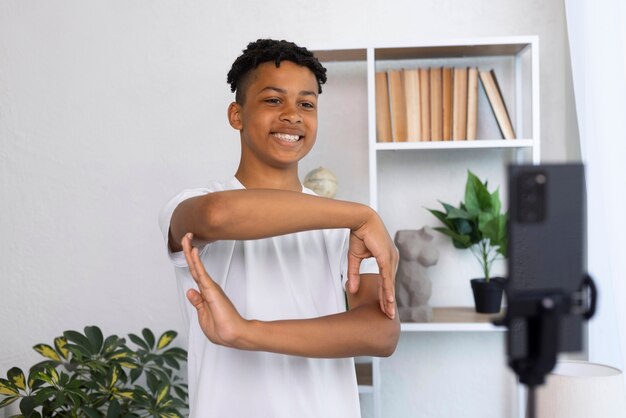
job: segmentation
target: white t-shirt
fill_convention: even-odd
[[[315,359],[264,352],[236,350],[212,344],[206,337],[199,326],[195,309],[185,298],[187,289],[197,287],[190,274],[183,253],[171,253],[167,250],[175,269],[180,296],[189,325],[188,370],[191,417],[200,418],[360,418],[358,395],[353,358]],[[339,313],[346,310],[344,287],[347,279],[347,259],[348,229],[307,231],[264,239],[244,241],[215,241],[201,249],[200,256],[208,273],[224,290],[244,318],[262,320],[303,319]],[[185,190],[170,200],[160,212],[159,223],[167,245],[169,227],[172,214],[179,203],[189,198],[212,192],[245,188],[234,178],[226,182],[214,182],[206,188]],[[360,268],[362,273],[378,273],[374,260],[365,260]],[[305,188],[304,193],[315,194]]]

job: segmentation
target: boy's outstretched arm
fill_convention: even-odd
[[[196,307],[200,324],[205,334],[213,343],[239,349],[258,351],[264,351],[309,357],[326,358],[350,357],[359,355],[388,356],[394,352],[398,341],[400,330],[399,319],[388,319],[379,308],[379,287],[380,281],[377,275],[363,275],[363,279],[358,291],[348,295],[350,310],[346,312],[317,318],[298,320],[264,321],[247,320],[241,317],[221,288],[208,275],[198,256],[197,248],[191,247],[191,233],[183,238],[182,245],[192,275],[200,291],[189,290],[187,296],[190,302]]]
[[[303,193],[283,190],[251,189],[210,193],[206,195],[185,200],[176,208],[171,218],[169,244],[172,251],[181,251],[183,247],[179,244],[186,233],[191,232],[198,241],[210,242],[218,240],[247,240],[264,238],[307,230],[341,228],[351,229],[348,254],[348,291],[352,294],[358,292],[360,283],[359,272],[360,263],[364,258],[375,257],[379,268],[381,283],[379,307],[390,319],[395,317],[395,276],[398,259],[398,252],[385,226],[377,213],[366,205],[345,201],[324,198]]]

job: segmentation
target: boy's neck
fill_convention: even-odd
[[[295,191],[302,192],[302,185],[299,179],[298,174],[297,167],[294,169],[283,169],[273,170],[270,172],[258,172],[260,171],[251,172],[245,169],[240,166],[235,175],[238,181],[247,189],[274,189]]]

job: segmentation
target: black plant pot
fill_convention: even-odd
[[[471,279],[471,284],[474,297],[476,312],[481,313],[496,313],[500,312],[504,287],[504,279],[500,277],[492,277],[488,282],[483,278]]]

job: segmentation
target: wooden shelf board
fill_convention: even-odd
[[[501,148],[530,148],[534,145],[534,141],[530,139],[516,139],[512,140],[496,139],[487,139],[483,140],[461,141],[434,141],[412,142],[376,142],[375,149],[381,151],[410,150],[423,150],[430,149],[434,150],[441,149],[468,149]]]
[[[497,327],[490,322],[494,319],[502,315],[500,314],[482,314],[476,313],[473,307],[448,307],[444,308],[433,308],[433,321],[429,322],[417,323],[402,322],[401,327],[401,332],[436,332],[491,331],[497,331],[502,332],[506,331],[506,327]]]

